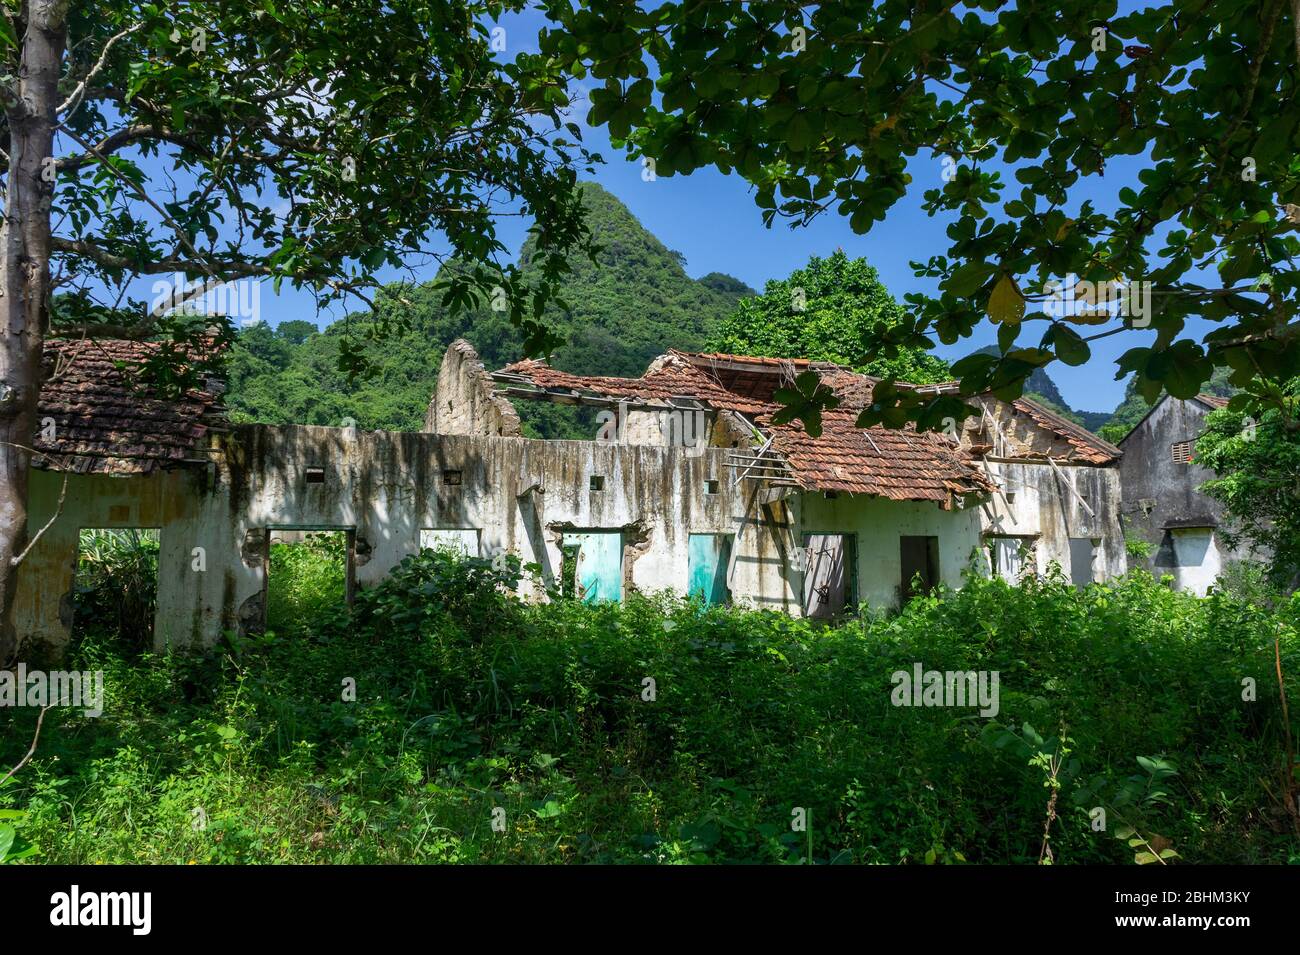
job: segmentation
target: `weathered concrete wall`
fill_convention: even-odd
[[[18,634],[59,648],[67,641],[72,619],[71,593],[80,529],[150,527],[160,528],[158,621],[166,620],[174,632],[210,633],[214,640],[221,630],[218,616],[198,600],[199,584],[191,570],[194,547],[205,543],[207,554],[238,553],[220,521],[205,527],[204,503],[212,494],[213,469],[161,472],[152,476],[114,477],[99,475],[69,475],[66,499],[59,519],[48,528],[19,570],[19,581],[14,613]],[[55,513],[64,476],[40,470],[31,473],[29,527],[42,528]],[[231,582],[217,564],[215,586],[221,588]]]
[[[1090,573],[1093,580],[1102,580],[1125,573],[1128,565],[1121,527],[1121,481],[1117,468],[1058,464],[1059,471],[1044,463],[987,459],[986,468],[1002,490],[980,507],[984,537],[1012,536],[1025,538],[1032,550],[1034,572],[1044,573],[1055,560],[1069,577],[1071,570],[1070,538],[1091,540],[1096,543]]]
[[[1229,562],[1260,558],[1247,547],[1227,548],[1218,529],[1226,523],[1221,505],[1196,489],[1214,477],[1214,472],[1198,464],[1180,464],[1173,461],[1172,446],[1175,442],[1196,440],[1202,432],[1208,409],[1197,401],[1166,398],[1123,440],[1120,470],[1124,496],[1123,521],[1126,532],[1151,544],[1152,552],[1146,559],[1134,559],[1158,576],[1168,574],[1175,577],[1175,586],[1203,595]],[[1174,529],[1201,528],[1200,535],[1184,529],[1175,536]],[[1203,546],[1194,538],[1208,537]]]
[[[207,472],[173,472],[148,478],[120,479],[72,476],[63,512],[20,571],[18,622],[22,633],[59,646],[69,638],[68,603],[80,527],[162,527],[156,640],[160,643],[211,643],[224,630],[258,625],[262,615],[267,531],[277,528],[343,529],[355,536],[357,585],[372,586],[406,555],[418,551],[422,528],[480,528],[484,556],[510,551],[541,565],[550,584],[561,567],[560,536],[567,530],[615,529],[624,532],[625,589],[686,591],[690,533],[739,533],[732,585],[737,602],[798,610],[784,555],[789,550],[792,530],[775,526],[753,481],[733,488],[723,450],[448,435],[376,432],[310,427],[239,426],[223,439],[224,461]],[[40,527],[53,513],[62,476],[37,472],[33,481],[31,522]],[[307,468],[323,469],[322,483],[307,483]],[[202,548],[205,569],[194,569],[195,548]],[[590,490],[593,474],[604,478],[604,490]]]
[[[519,436],[522,432],[518,415],[507,399],[494,393],[493,383],[478,355],[469,343],[458,339],[449,346],[441,363],[433,397],[426,411],[425,431],[432,433],[507,436]]]

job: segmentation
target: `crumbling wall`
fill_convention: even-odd
[[[493,393],[493,383],[477,353],[468,342],[459,338],[448,347],[440,366],[434,395],[427,409],[424,430],[431,433],[503,436],[519,436],[522,432],[518,415],[508,400]]]
[[[989,460],[985,466],[1000,490],[980,507],[984,537],[1021,537],[1031,548],[1035,572],[1044,573],[1052,560],[1057,562],[1068,577],[1071,570],[1070,538],[1093,540],[1095,545],[1091,574],[1095,580],[1106,580],[1126,572],[1127,560],[1120,520],[1122,500],[1119,469],[1058,463],[1055,469],[1048,463]]]
[[[694,533],[732,533],[745,521],[752,482],[732,487],[724,450],[439,434],[375,432],[320,427],[239,425],[221,439],[223,454],[211,470],[177,471],[130,479],[70,475],[66,507],[20,570],[18,620],[23,632],[58,647],[68,642],[70,621],[59,610],[70,588],[79,527],[159,526],[163,529],[155,639],[160,644],[212,644],[224,630],[248,630],[261,624],[266,584],[266,551],[269,532],[278,528],[351,531],[356,547],[355,577],[358,587],[374,586],[405,556],[419,550],[422,529],[478,528],[483,557],[510,551],[554,576],[562,562],[559,544],[547,529],[559,524],[590,530],[636,528],[625,540],[627,590],[687,590],[689,536]],[[737,602],[785,606],[788,586],[768,538],[743,534],[736,546],[738,567],[733,590]],[[62,475],[35,474],[30,519],[38,527],[52,516]],[[520,592],[536,599],[545,590],[526,582]]]
[[[986,449],[997,457],[1051,457],[1061,459],[1069,457],[1075,449],[1065,438],[1039,425],[1027,414],[1018,411],[1012,403],[1000,400],[988,395],[978,395],[968,400],[982,409],[982,413],[966,418],[962,423],[960,436],[963,444],[979,452]]]

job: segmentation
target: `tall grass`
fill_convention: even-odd
[[[83,529],[79,536],[78,559],[74,582],[74,638],[85,638],[92,635],[145,647],[152,645],[157,593],[158,560],[160,541],[158,529]]]
[[[963,589],[916,599],[900,614],[825,628],[774,613],[703,606],[663,595],[592,607],[571,599],[528,607],[501,592],[519,569],[427,551],[404,562],[382,586],[359,593],[355,609],[314,619],[303,635],[228,640],[205,657],[166,654],[133,660],[102,639],[78,647],[78,662],[108,670],[107,713],[99,721],[61,714],[46,728],[39,756],[0,800],[30,810],[23,830],[49,862],[677,862],[1034,863],[1042,856],[1048,779],[1060,788],[1049,848],[1056,863],[1131,863],[1147,852],[1154,864],[1298,861],[1294,823],[1282,801],[1286,776],[1272,641],[1279,639],[1284,670],[1300,675],[1300,602],[1257,593],[1176,594],[1144,573],[1078,591],[1058,576],[1014,586],[973,577]],[[968,709],[893,706],[891,673],[924,669],[1000,671],[1000,713],[991,720]],[[18,713],[4,732],[4,757],[25,745],[32,714]]]

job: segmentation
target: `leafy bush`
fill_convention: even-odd
[[[1126,553],[1129,558],[1144,560],[1150,556],[1154,549],[1152,544],[1148,541],[1133,534],[1129,534],[1125,536],[1125,543]]]
[[[92,632],[139,647],[151,647],[156,607],[159,543],[159,531],[152,529],[85,529],[80,532],[77,567],[74,582],[74,631],[82,636]]]
[[[339,611],[346,599],[347,563],[347,541],[343,532],[309,533],[302,542],[271,541],[267,613],[267,625],[269,630],[301,633],[330,614]]]
[[[92,640],[76,652],[109,670],[106,714],[96,722],[61,715],[17,785],[0,794],[28,810],[25,829],[51,862],[683,862],[1032,863],[1049,854],[1055,863],[1296,862],[1294,822],[1282,803],[1288,781],[1272,644],[1278,638],[1284,672],[1300,673],[1300,597],[1266,603],[1226,590],[1201,599],[1169,590],[1143,572],[1078,591],[1058,575],[1020,585],[972,577],[962,589],[915,598],[901,613],[826,627],[772,612],[712,607],[663,595],[631,596],[623,605],[523,604],[510,595],[519,565],[426,552],[405,560],[385,582],[359,594],[354,611],[319,618],[300,637],[231,638],[203,658],[172,653],[126,661]],[[891,675],[920,663],[926,670],[998,670],[1001,708],[992,720],[967,709],[893,706]],[[0,764],[18,745],[25,713],[0,745]],[[1047,850],[1042,839],[1050,801],[1054,815]]]

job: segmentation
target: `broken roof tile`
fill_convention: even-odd
[[[640,379],[572,375],[534,360],[512,363],[497,374],[508,379],[525,380],[542,389],[559,388],[623,400],[664,401],[676,397],[692,397],[715,409],[742,413],[773,438],[772,449],[788,462],[794,482],[805,489],[840,491],[903,500],[935,501],[947,507],[954,496],[991,491],[992,485],[967,452],[941,435],[877,427],[857,428],[856,415],[869,401],[876,379],[825,362],[673,351],[656,360]],[[798,423],[776,424],[771,420],[781,406],[774,398],[774,391],[811,367],[841,399],[841,407],[823,414],[823,434],[811,438]]]
[[[157,391],[134,380],[134,370],[160,346],[154,343],[121,340],[49,339],[45,344],[42,387],[38,407],[38,426],[32,447],[40,453],[33,458],[33,466],[60,471],[122,475],[149,473],[157,468],[178,467],[202,458],[209,431],[225,422],[218,395],[193,389],[177,399],[160,399]],[[47,439],[39,421],[48,418],[54,422],[52,439]]]

